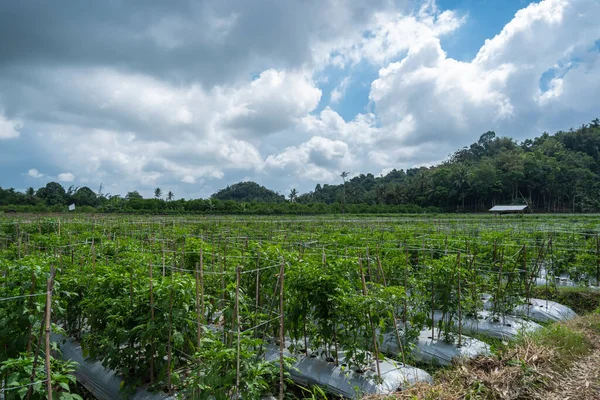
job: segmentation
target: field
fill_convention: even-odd
[[[337,373],[347,371],[367,389],[385,384],[384,362],[414,365],[433,373],[440,367],[419,358],[414,345],[422,331],[432,330],[430,338],[462,347],[466,321],[483,311],[482,295],[489,295],[490,322],[501,323],[520,306],[527,305],[540,285],[549,293],[556,292],[557,276],[576,286],[597,285],[600,269],[599,229],[600,217],[588,215],[526,216],[455,215],[384,217],[250,217],[30,216],[0,217],[0,372],[6,398],[45,398],[49,383],[56,399],[78,398],[71,373],[78,367],[62,359],[56,351],[66,340],[80,342],[84,356],[100,361],[105,369],[118,372],[122,394],[132,396],[147,388],[165,398],[167,393],[188,398],[255,398],[271,393],[289,398],[322,397],[321,390],[297,380],[294,367],[301,359],[311,357]],[[503,341],[474,335],[494,349]],[[52,368],[51,382],[47,382],[46,361]],[[55,357],[47,357],[46,337]],[[358,386],[355,397],[369,393]],[[44,334],[50,320],[52,335]],[[385,343],[391,336],[394,346]]]

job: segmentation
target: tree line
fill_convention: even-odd
[[[600,120],[596,119],[576,129],[547,134],[520,142],[508,137],[498,137],[492,130],[480,136],[478,141],[453,153],[443,162],[436,166],[394,170],[385,175],[361,174],[352,177],[348,171],[340,171],[340,185],[317,184],[314,190],[301,194],[294,188],[286,196],[252,182],[242,182],[228,186],[206,199],[175,199],[175,194],[169,190],[164,196],[162,189],[156,187],[153,198],[145,198],[137,191],[128,192],[125,196],[104,194],[101,187],[96,193],[87,186],[65,188],[57,182],[51,182],[36,190],[30,187],[23,192],[0,188],[0,211],[34,212],[65,211],[68,204],[75,204],[79,211],[90,212],[169,213],[275,214],[373,213],[472,212],[484,211],[497,204],[527,204],[532,210],[546,212],[592,212],[600,210]]]

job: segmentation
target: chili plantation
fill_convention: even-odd
[[[438,216],[394,217],[256,217],[20,216],[0,218],[0,399],[136,398],[259,399],[267,396],[293,398],[357,397],[392,393],[435,381],[436,372],[457,360],[493,355],[497,348],[552,323],[573,318],[576,314],[567,306],[533,296],[540,285],[550,294],[562,286],[596,288],[600,271],[598,216]]]

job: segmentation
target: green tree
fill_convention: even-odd
[[[38,189],[36,195],[45,202],[48,206],[58,205],[62,205],[66,204],[67,197],[66,192],[63,186],[56,182],[49,182],[45,187]]]
[[[154,191],[154,196],[156,199],[160,199],[162,196],[162,192],[160,188],[156,188]]]
[[[296,202],[298,197],[298,191],[294,188],[292,189],[291,189],[290,193],[288,196],[290,202]]]

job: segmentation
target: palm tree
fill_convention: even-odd
[[[298,192],[294,187],[293,190],[292,188],[289,195],[288,195],[290,202],[295,202],[297,200]]]
[[[454,184],[460,191],[460,197],[462,200],[462,209],[464,212],[465,204],[465,195],[464,191],[469,182],[469,172],[467,168],[461,165],[456,172]]]
[[[162,192],[160,188],[156,188],[154,192],[154,196],[156,199],[160,199],[162,196]]]
[[[174,197],[174,195],[172,191],[169,191],[167,195],[167,201],[172,201]]]
[[[342,213],[345,213],[345,206],[346,188],[346,178],[348,177],[349,173],[350,172],[344,171],[343,171],[340,176],[343,180],[343,196],[342,209]]]
[[[28,203],[33,205],[34,203],[35,205],[35,189],[32,187],[28,187],[30,188],[27,188],[25,193],[27,198]]]

